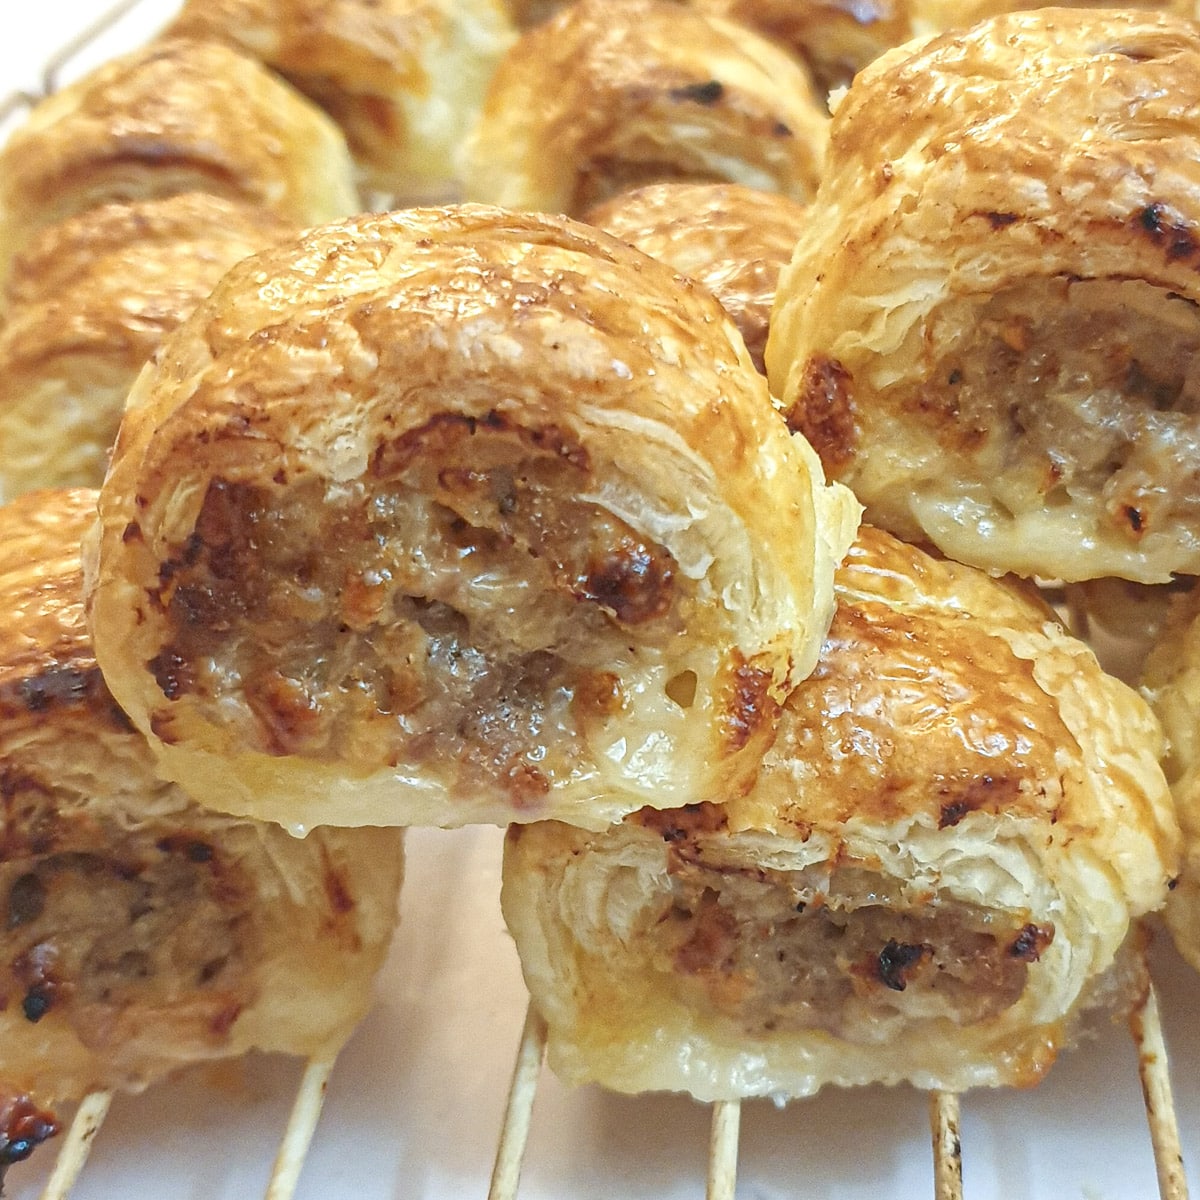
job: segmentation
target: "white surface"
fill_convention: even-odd
[[[379,1003],[339,1060],[313,1148],[301,1178],[297,1200],[484,1200],[525,1005],[516,957],[498,911],[500,831],[480,828],[453,832],[413,830],[399,938],[380,983]],[[1064,1057],[1042,1086],[1030,1092],[973,1093],[962,1100],[967,1200],[1142,1200],[1157,1193],[1131,1038],[1118,1026],[1092,1045]],[[79,1200],[245,1200],[263,1194],[300,1068],[289,1061],[261,1058],[116,1101],[74,1195]],[[738,1194],[743,1200],[824,1197],[833,1200],[933,1197],[925,1096],[906,1089],[829,1092],[780,1111],[762,1101],[744,1106]],[[683,1097],[619,1097],[591,1088],[567,1090],[542,1071],[520,1200],[628,1198],[632,1200],[700,1200],[704,1193],[709,1110]],[[1200,1059],[1200,1031],[1188,1017],[1195,978],[1172,954],[1161,953],[1157,972],[1173,1055],[1185,1147],[1200,1149],[1200,1085],[1192,1066]],[[10,1176],[14,1200],[33,1200],[54,1148],[37,1171],[32,1162]]]
[[[296,1200],[484,1200],[526,1003],[517,962],[499,913],[499,830],[412,831],[400,934],[379,986],[379,1003],[340,1059]],[[1123,1028],[1113,1028],[1094,1044],[1066,1056],[1035,1091],[972,1094],[962,1101],[967,1200],[1138,1200],[1158,1194],[1132,1044]],[[117,1099],[73,1197],[77,1200],[243,1200],[263,1194],[299,1073],[297,1063],[258,1058],[157,1088],[142,1097]],[[845,1200],[933,1196],[926,1100],[907,1089],[825,1094],[781,1111],[759,1102],[743,1111],[738,1196],[744,1200],[816,1197]],[[520,1195],[523,1200],[624,1197],[668,1200],[703,1197],[709,1110],[681,1097],[620,1098],[591,1088],[568,1091],[543,1071]],[[42,4],[0,0],[6,12],[0,51],[0,89],[36,86],[44,59],[105,7],[103,0],[42,0]],[[1155,964],[1172,1058],[1186,1161],[1200,1158],[1200,1030],[1193,1016],[1196,976],[1162,945]],[[170,8],[168,0],[144,0],[135,17],[71,65],[69,73],[136,40]],[[54,1143],[8,1178],[11,1200],[34,1200],[53,1157]]]

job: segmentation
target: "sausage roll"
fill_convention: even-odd
[[[784,45],[806,62],[819,86],[827,90],[850,83],[854,75],[886,50],[921,35],[966,28],[980,20],[997,15],[1042,7],[1036,0],[867,0],[727,0],[686,0],[693,8],[747,24]],[[1192,17],[1195,11],[1195,0],[1132,0],[1119,6],[1128,9],[1155,9]],[[1078,0],[1067,7],[1110,7],[1112,3]]]
[[[301,225],[342,217],[359,209],[352,162],[342,133],[322,111],[259,63],[219,43],[176,39],[153,44],[106,63],[38,104],[0,152],[0,278],[7,273],[10,260],[40,228],[107,201],[155,198],[186,191],[203,191],[264,206]]]
[[[464,185],[468,198],[518,208],[578,214],[622,191],[662,180],[727,181],[807,199],[819,179],[829,120],[803,67],[787,53],[750,29],[661,0],[580,0],[523,34],[500,62],[488,92],[481,117],[464,151]]]
[[[549,1024],[549,1062],[568,1081],[592,1080],[621,1091],[685,1090],[704,1100],[808,1095],[822,1086],[908,1081],[925,1089],[1034,1084],[1048,1069],[1089,1005],[1130,1003],[1143,975],[1129,946],[1135,919],[1162,904],[1178,858],[1178,831],[1159,760],[1160,728],[1137,693],[1101,671],[1087,646],[1067,635],[1040,601],[969,567],[942,561],[866,527],[837,575],[838,607],[816,671],[790,696],[756,788],[727,802],[636,813],[598,834],[550,821],[509,829],[501,897],[532,997]]]
[[[971,30],[890,51],[859,75],[836,111],[825,181],[779,284],[766,358],[773,393],[783,399],[792,426],[807,433],[829,472],[854,487],[872,522],[989,570],[1075,581],[1110,576],[1155,583],[1200,571],[1200,385],[1195,368],[1200,337],[1200,25],[1165,15],[1047,9],[980,23]]]
[[[367,189],[386,197],[447,199],[458,188],[455,151],[478,114],[491,73],[516,34],[503,0],[189,0],[170,29],[175,33],[228,40],[273,67],[330,113],[345,133]]]
[[[850,82],[854,74],[888,48],[906,41],[915,35],[914,17],[921,0],[791,0],[686,0],[695,10],[746,24],[788,48],[807,64],[818,87],[825,92]],[[954,0],[960,11],[971,6],[964,0]]]
[[[83,617],[79,541],[96,508],[94,491],[33,492],[0,509],[0,985],[0,1112],[23,1097],[54,1106],[98,1089],[136,1090],[189,1063],[241,1054],[251,1048],[302,1055],[334,1051],[362,1017],[394,927],[402,864],[401,830],[321,830],[300,841],[280,828],[206,811],[153,773],[153,759],[102,683]]]
[[[615,239],[568,219],[456,206],[368,216],[315,230],[296,244],[237,265],[134,385],[100,500],[100,525],[89,552],[90,605],[99,661],[119,702],[153,742],[162,770],[208,804],[289,824],[456,824],[558,817],[601,826],[644,804],[667,805],[744,786],[772,732],[779,699],[811,667],[832,611],[832,568],[851,539],[859,508],[845,489],[827,486],[809,446],[789,436],[732,323],[708,293]]]
[[[296,233],[297,228],[263,208],[196,191],[160,199],[101,205],[40,231],[16,259],[5,297],[5,322],[0,328],[0,499],[44,487],[100,485],[129,386],[163,339],[206,296],[226,269],[245,256]]]
[[[712,292],[735,321],[757,368],[765,373],[764,356],[769,320],[780,270],[788,262],[806,211],[802,203],[777,193],[762,192],[736,184],[661,183],[619,195],[585,214],[584,219],[700,282]]]
[[[1200,587],[1184,593],[1177,593],[1146,660],[1141,682],[1144,692],[1161,721],[1167,737],[1164,764],[1173,793],[1184,837],[1185,853],[1178,883],[1168,898],[1164,914],[1166,923],[1181,954],[1195,968],[1200,971]]]

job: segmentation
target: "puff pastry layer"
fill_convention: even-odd
[[[710,294],[617,240],[571,220],[455,206],[362,217],[237,265],[134,385],[104,488],[90,560],[91,619],[108,685],[152,742],[163,770],[207,803],[293,825],[534,820],[549,815],[600,826],[643,804],[667,805],[744,787],[771,733],[779,699],[811,668],[832,611],[832,568],[850,541],[859,509],[846,489],[827,486],[808,444],[789,436],[731,321]]]
[[[297,233],[297,228],[266,209],[206,193],[194,192],[160,199],[100,205],[40,231],[17,259],[5,293],[4,322],[0,327],[0,499],[38,488],[100,485],[129,387],[163,340],[211,290],[226,269],[253,252]]]
[[[228,40],[278,71],[330,113],[344,131],[368,190],[389,197],[450,199],[458,187],[455,150],[476,119],[494,67],[516,35],[503,0],[188,0],[170,30],[177,34]]]
[[[1078,580],[1112,575],[1151,583],[1200,569],[1200,495],[1193,467],[1200,445],[1195,359],[1200,339],[1196,261],[1200,248],[1200,26],[1165,15],[1047,9],[998,19],[887,53],[859,75],[836,112],[826,178],[779,288],[766,357],[770,382],[831,472],[854,487],[873,522],[987,569]]]
[[[29,1092],[42,1104],[71,1101],[94,1089],[139,1089],[183,1065],[259,1049],[302,1055],[335,1051],[369,1007],[374,976],[391,940],[402,867],[402,833],[395,830],[321,830],[300,841],[277,827],[207,812],[154,774],[151,755],[103,685],[83,618],[79,538],[95,512],[94,491],[33,492],[0,510],[0,993],[6,1000],[0,1011],[0,1101]]]
[[[696,13],[666,0],[580,0],[523,34],[502,59],[487,94],[481,118],[464,149],[464,187],[467,198],[516,208],[579,214],[619,192],[662,180],[729,181],[806,199],[818,184],[829,119],[801,65],[783,50],[745,26]]]
[[[1181,954],[1195,968],[1200,971],[1200,588],[1174,596],[1146,660],[1140,686],[1160,719],[1166,735],[1164,765],[1173,793],[1184,838],[1184,858],[1178,883],[1169,896],[1163,917]]]
[[[1177,863],[1179,834],[1158,753],[1162,733],[1136,692],[1103,673],[1085,644],[1068,637],[1041,603],[971,568],[944,563],[865,526],[837,576],[838,607],[816,671],[790,696],[755,790],[725,803],[634,814],[610,830],[593,834],[551,821],[509,830],[501,899],[532,997],[549,1024],[549,1063],[570,1082],[593,1080],[620,1091],[685,1090],[704,1100],[805,1095],[823,1086],[908,1081],[927,1089],[1035,1083],[1050,1066],[1088,1005],[1128,1002],[1140,979],[1123,954],[1135,918],[1161,905]]]
[[[584,214],[584,219],[705,285],[716,297],[738,326],[756,367],[765,373],[764,355],[769,322],[780,270],[789,260],[807,210],[802,203],[777,193],[763,192],[736,184],[660,183],[624,193]]]
[[[0,279],[7,273],[10,260],[40,228],[108,201],[155,198],[186,191],[202,191],[264,206],[301,225],[342,217],[359,209],[352,161],[340,130],[321,110],[258,62],[219,43],[180,38],[152,44],[107,62],[39,103],[0,151]]]

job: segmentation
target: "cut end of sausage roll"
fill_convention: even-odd
[[[737,324],[757,369],[765,373],[764,356],[769,320],[780,270],[789,261],[807,211],[802,203],[781,194],[756,190],[737,184],[661,183],[624,193],[588,212],[582,218],[703,284],[713,293]]]
[[[466,198],[510,207],[578,215],[621,192],[661,181],[733,182],[806,200],[816,188],[830,120],[803,67],[783,49],[743,25],[703,15],[664,0],[580,0],[520,36],[499,64],[488,91],[480,120],[464,146],[463,175]]]
[[[209,292],[226,269],[247,255],[297,233],[299,228],[264,208],[198,191],[160,199],[100,205],[40,231],[16,260],[7,287],[0,336],[0,500],[40,488],[100,485],[126,397],[139,371],[167,336]]]
[[[299,226],[338,218],[359,210],[353,164],[342,133],[325,113],[260,63],[220,43],[181,38],[153,43],[104,64],[40,102],[10,137],[0,155],[0,278],[8,273],[10,261],[39,229],[100,204],[200,191],[269,208]]]
[[[95,509],[94,491],[32,493],[0,509],[0,946],[0,1093],[15,1104],[23,1095],[51,1105],[73,1101],[94,1090],[139,1090],[178,1068],[255,1049],[306,1056],[336,1052],[371,1004],[373,981],[393,935],[403,859],[401,830],[317,830],[301,841],[280,828],[205,810],[154,774],[152,757],[106,689],[92,654],[83,616],[79,540]]]
[[[569,220],[470,206],[364,217],[239,264],[134,387],[101,500],[90,575],[92,625],[106,678],[131,718],[152,739],[162,769],[206,803],[299,826],[321,823],[445,824],[561,817],[601,826],[644,804],[663,806],[746,787],[788,687],[810,670],[832,610],[832,569],[852,537],[859,509],[846,489],[826,485],[808,444],[789,437],[732,323],[709,294],[617,240]]]
[[[421,198],[450,199],[459,191],[454,151],[474,123],[495,66],[516,35],[503,0],[211,0],[188,0],[168,31],[175,35],[226,40],[274,68],[333,117],[345,134],[365,188],[371,193],[412,203]]]
[[[611,830],[593,833],[552,821],[510,829],[506,842],[502,900],[531,994],[549,1026],[549,1063],[570,1082],[594,1081],[621,1091],[680,1090],[704,1100],[808,1095],[823,1086],[908,1082],[927,1089],[1034,1084],[1047,1071],[1092,1004],[1129,1004],[1142,979],[1128,950],[1137,918],[1161,905],[1178,860],[1178,830],[1157,756],[1162,735],[1138,694],[1102,672],[1088,648],[1066,635],[1041,604],[970,568],[938,561],[866,528],[838,574],[838,608],[817,669],[790,697],[755,790],[728,802],[633,814]]]
[[[1200,345],[1200,293],[1195,272],[1200,233],[1200,31],[1194,23],[1163,14],[1049,9],[996,19],[889,51],[859,75],[836,110],[825,177],[791,263],[781,275],[766,358],[772,388],[832,474],[853,486],[873,522],[988,570],[1070,580],[1118,577],[1149,583],[1200,570],[1200,398],[1194,365]]]

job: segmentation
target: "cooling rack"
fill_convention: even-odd
[[[264,1056],[197,1070],[136,1097],[94,1095],[71,1114],[63,1136],[9,1174],[10,1200],[124,1200],[133,1194],[163,1200],[400,1200],[604,1198],[781,1200],[785,1197],[932,1197],[936,1200],[1079,1197],[1083,1200],[1186,1200],[1186,1165],[1200,1149],[1200,1083],[1189,1067],[1200,1060],[1200,1023],[1192,1019],[1197,978],[1153,929],[1149,966],[1154,985],[1128,1027],[1099,1027],[1086,1045],[1065,1055],[1044,1083],[1033,1091],[927,1095],[905,1088],[833,1091],[779,1108],[762,1101],[704,1106],[678,1096],[621,1097],[590,1088],[566,1089],[543,1068],[544,1027],[527,1003],[516,957],[499,912],[500,830],[411,830],[399,935],[378,984],[379,1002],[337,1061],[300,1063]],[[167,0],[62,0],[47,14],[28,13],[12,23],[0,51],[0,135],[65,77],[140,41],[178,5]]]

